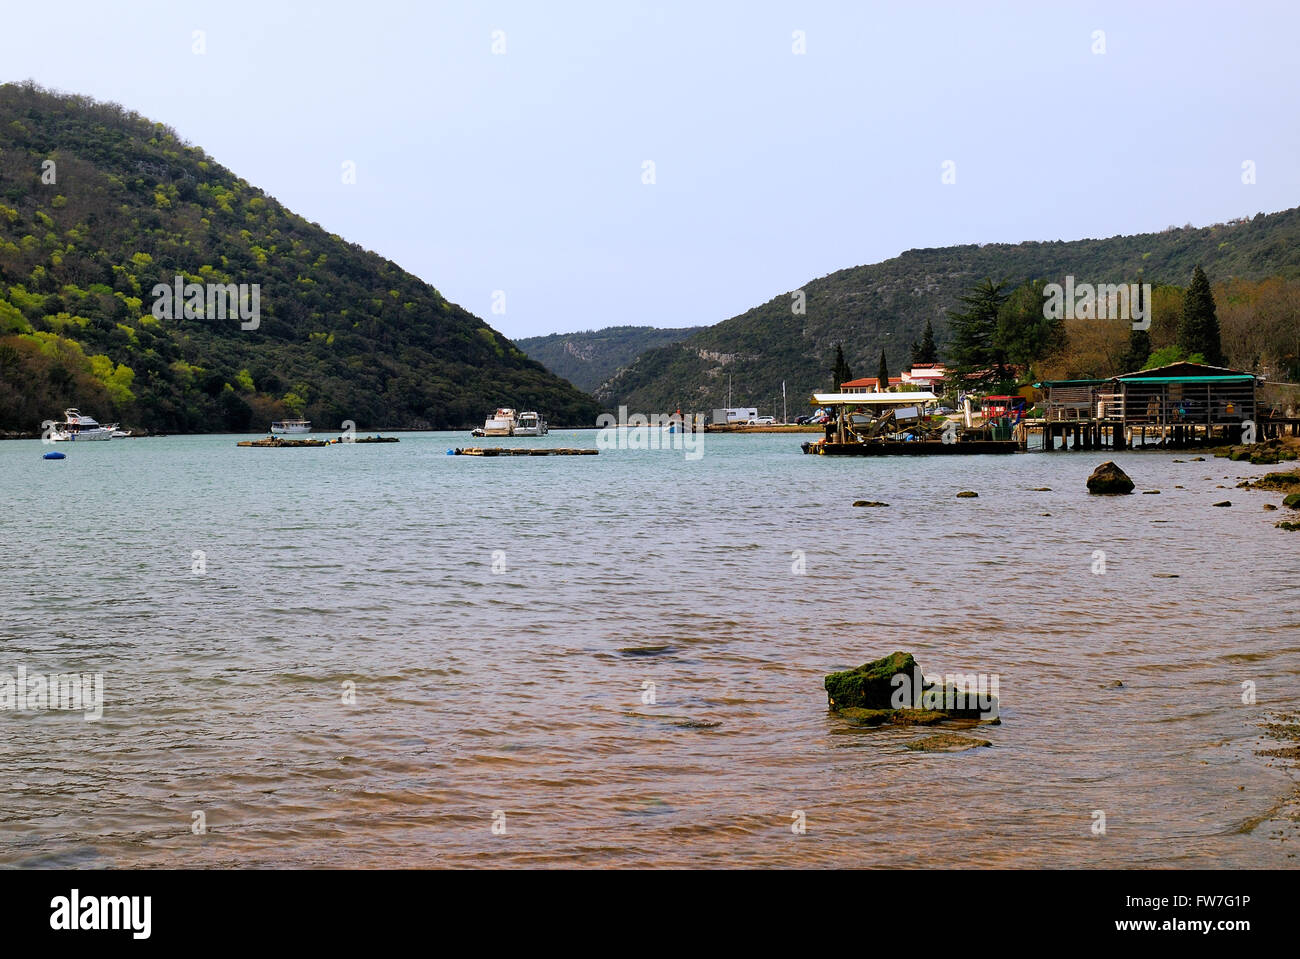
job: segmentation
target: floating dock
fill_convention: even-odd
[[[487,457],[498,456],[556,456],[597,455],[600,450],[592,448],[560,448],[490,447],[471,447],[448,450],[448,455],[481,456]]]
[[[327,441],[314,439],[283,439],[279,437],[269,437],[253,441],[239,441],[236,446],[243,447],[268,448],[292,448],[323,447],[328,445]]]
[[[253,441],[239,441],[236,446],[243,447],[274,448],[312,448],[333,445],[367,444],[372,443],[398,443],[399,439],[395,437],[384,437],[378,436],[360,437],[350,440],[336,438],[328,440],[316,439],[287,439],[277,436],[273,436]]]

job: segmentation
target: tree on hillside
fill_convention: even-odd
[[[877,372],[878,388],[881,392],[887,391],[889,387],[889,375],[886,356],[883,348],[882,348]]]
[[[831,388],[833,392],[839,390],[842,383],[852,380],[852,373],[844,358],[842,347],[842,343],[837,343],[834,363],[832,369],[833,382]]]
[[[938,354],[931,320],[927,318],[926,323],[920,344],[913,354],[913,364],[927,364],[938,363]]]
[[[1034,372],[1039,361],[1050,359],[1067,351],[1069,340],[1064,319],[1060,317],[1053,318],[1046,315],[1044,290],[1046,281],[1038,280],[1024,283],[1009,294],[999,310],[994,343],[1006,356],[1011,363]]]
[[[986,278],[958,300],[966,308],[961,311],[949,311],[953,334],[950,350],[953,371],[957,380],[967,389],[996,384],[1006,379],[1007,356],[998,343],[998,321],[1000,309],[1007,298],[1006,281],[995,282],[990,278]]]
[[[1194,269],[1191,282],[1184,296],[1182,314],[1178,330],[1177,345],[1188,355],[1201,353],[1210,365],[1222,365],[1224,361],[1222,350],[1220,328],[1213,296],[1208,279],[1201,266],[1197,265]]]

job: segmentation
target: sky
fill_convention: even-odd
[[[398,263],[512,338],[617,325],[689,326],[716,323],[829,273],[922,247],[1112,236],[1211,223],[1300,206],[1300,86],[1294,71],[1300,4],[1139,0],[1118,3],[736,2],[584,2],[389,2],[61,2],[56,5],[0,0],[0,81],[32,79],[44,86],[115,102],[160,122],[297,213]]]

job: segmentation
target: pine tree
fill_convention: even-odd
[[[1005,281],[995,283],[992,279],[984,279],[969,293],[959,298],[966,308],[964,312],[949,311],[952,324],[953,338],[950,351],[957,380],[966,388],[1001,383],[1006,377],[1006,355],[998,344],[998,321],[1000,308],[1008,295]]]
[[[882,347],[877,375],[878,383],[878,389],[881,393],[887,391],[889,387],[889,376],[885,350]]]
[[[914,363],[927,364],[933,364],[938,362],[938,353],[931,321],[927,319],[921,343],[913,358]]]
[[[1176,343],[1185,355],[1201,353],[1209,365],[1221,366],[1224,362],[1221,343],[1220,329],[1215,303],[1208,279],[1201,266],[1197,265],[1194,270],[1191,282],[1184,295],[1182,313]]]

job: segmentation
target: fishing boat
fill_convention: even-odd
[[[814,402],[832,413],[823,440],[800,444],[804,454],[845,456],[912,455],[961,455],[1017,452],[1019,444],[1010,437],[1010,427],[988,425],[981,427],[966,426],[948,417],[927,413],[927,408],[938,401],[933,393],[912,392],[908,393],[850,393],[814,394]]]
[[[535,412],[528,411],[519,414],[513,435],[518,436],[543,436],[549,434],[549,428],[544,418]]]
[[[471,435],[482,436],[515,436],[516,422],[516,411],[511,408],[498,408],[492,416],[487,419],[481,431],[473,431]]]
[[[271,424],[271,434],[276,435],[300,435],[310,433],[312,429],[310,421],[299,419],[275,421]]]
[[[48,438],[54,442],[77,441],[105,441],[113,439],[113,428],[101,426],[93,417],[82,414],[75,407],[64,410],[65,421],[61,423],[51,422]]]

